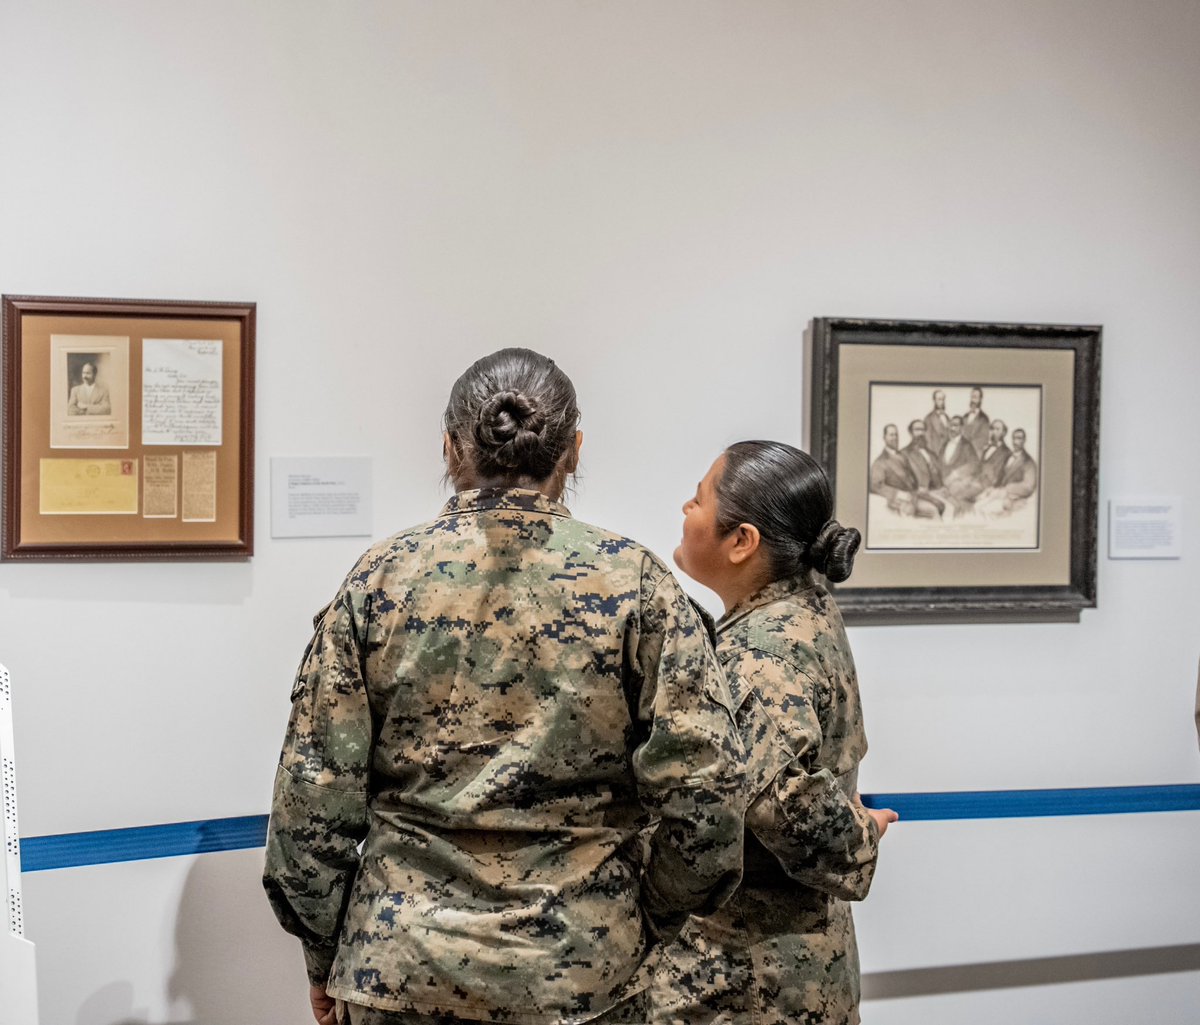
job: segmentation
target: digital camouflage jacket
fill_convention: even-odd
[[[878,833],[873,821],[855,799],[858,766],[866,750],[856,674],[841,616],[830,594],[808,575],[774,582],[731,609],[718,625],[718,655],[726,672],[747,757],[748,800],[744,881],[731,901],[709,919],[691,919],[662,962],[651,994],[656,1025],[839,1025],[858,1021],[859,969],[852,919],[846,901],[863,899],[869,888],[877,857]]]
[[[654,937],[676,932],[689,912],[709,912],[730,895],[739,880],[744,805],[741,749],[728,692],[702,621],[664,565],[643,546],[573,519],[565,507],[534,491],[490,489],[458,493],[435,520],[378,543],[363,556],[322,614],[297,676],[272,805],[264,884],[283,927],[301,938],[310,979],[337,997],[378,1008],[534,1025],[588,1019],[646,985]]]

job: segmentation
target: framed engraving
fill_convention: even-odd
[[[850,581],[836,588],[839,605],[851,618],[947,618],[993,614],[1000,618],[1077,618],[1080,610],[1096,604],[1097,496],[1101,328],[1084,326],[891,321],[822,318],[813,322],[809,338],[811,379],[810,450],[827,469],[834,486],[837,519],[862,531],[863,540]]]
[[[3,460],[4,502],[0,559],[208,559],[249,557],[253,550],[253,447],[255,304],[3,296]]]

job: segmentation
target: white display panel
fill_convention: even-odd
[[[34,945],[24,938],[24,919],[20,864],[15,755],[13,737],[11,678],[7,669],[0,664],[0,764],[2,768],[3,811],[2,822],[3,858],[0,864],[0,885],[5,898],[3,913],[0,917],[0,1015],[0,1025],[37,1025],[37,1001]]]

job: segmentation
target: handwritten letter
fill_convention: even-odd
[[[191,340],[145,339],[143,343],[142,445],[189,445],[220,446],[222,442],[222,342],[218,340]]]

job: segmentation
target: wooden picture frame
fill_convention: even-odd
[[[809,449],[827,470],[834,488],[836,518],[864,534],[851,579],[833,589],[849,619],[1077,619],[1081,610],[1096,605],[1096,585],[1101,327],[1094,326],[1038,325],[818,318],[811,324]]]
[[[245,559],[253,554],[255,304],[236,303],[4,296],[3,303],[3,512],[0,558],[5,560],[156,559]]]

